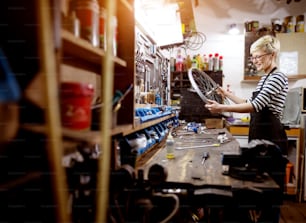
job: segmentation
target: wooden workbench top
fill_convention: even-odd
[[[165,168],[167,172],[167,182],[192,185],[197,188],[208,185],[232,188],[250,187],[267,188],[273,188],[277,190],[278,186],[274,181],[269,178],[261,183],[239,180],[226,175],[222,174],[222,153],[240,154],[239,144],[226,129],[212,129],[206,130],[201,133],[188,132],[185,130],[180,129],[176,131],[177,136],[175,138],[175,159],[167,159],[165,146],[153,155],[148,161],[137,169],[144,169],[144,176],[146,180],[149,169],[153,164],[159,164]],[[224,132],[227,138],[225,143],[218,145],[217,137],[220,132]],[[202,166],[202,156],[204,152],[209,152],[209,157]]]

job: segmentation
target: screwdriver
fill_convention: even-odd
[[[205,162],[209,157],[209,153],[208,152],[204,152],[202,157],[202,161],[201,163],[203,166]]]

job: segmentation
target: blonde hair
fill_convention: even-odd
[[[278,39],[273,36],[269,35],[264,35],[266,36],[263,36],[254,42],[252,44],[250,48],[250,53],[252,54],[257,51],[262,50],[267,53],[274,53],[277,57],[280,51],[280,43]]]

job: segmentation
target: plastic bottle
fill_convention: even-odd
[[[174,153],[174,141],[173,137],[171,133],[173,132],[171,130],[168,134],[166,142],[166,157],[167,159],[171,159],[175,158]]]
[[[171,57],[170,60],[170,71],[172,72],[176,71],[175,70],[176,59],[173,57]]]
[[[186,68],[189,69],[192,67],[192,61],[190,55],[187,55],[186,62]]]
[[[203,70],[206,71],[207,71],[209,66],[208,63],[208,58],[206,54],[204,54],[203,57]]]
[[[198,69],[203,70],[203,62],[200,54],[197,54],[196,59],[198,63]]]
[[[213,70],[213,55],[211,54],[209,54],[208,61],[208,70],[211,71]]]
[[[196,58],[196,55],[194,55],[192,61],[192,68],[198,68],[198,62]]]
[[[183,58],[183,66],[182,70],[185,71],[187,70],[187,63],[186,58]]]
[[[159,93],[157,92],[155,95],[155,104],[160,105],[161,105],[161,98]]]
[[[183,71],[183,58],[181,54],[181,52],[182,51],[178,50],[176,61],[176,71],[180,71],[179,72]]]
[[[217,71],[219,68],[219,54],[217,53],[216,52],[213,58],[213,71]]]
[[[223,69],[223,56],[219,56],[219,69],[217,70],[222,71]]]

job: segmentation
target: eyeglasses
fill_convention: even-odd
[[[249,60],[255,61],[253,60],[257,60],[267,55],[272,54],[270,53],[266,53],[266,54],[254,56],[253,58],[253,56],[249,58],[251,59]]]

